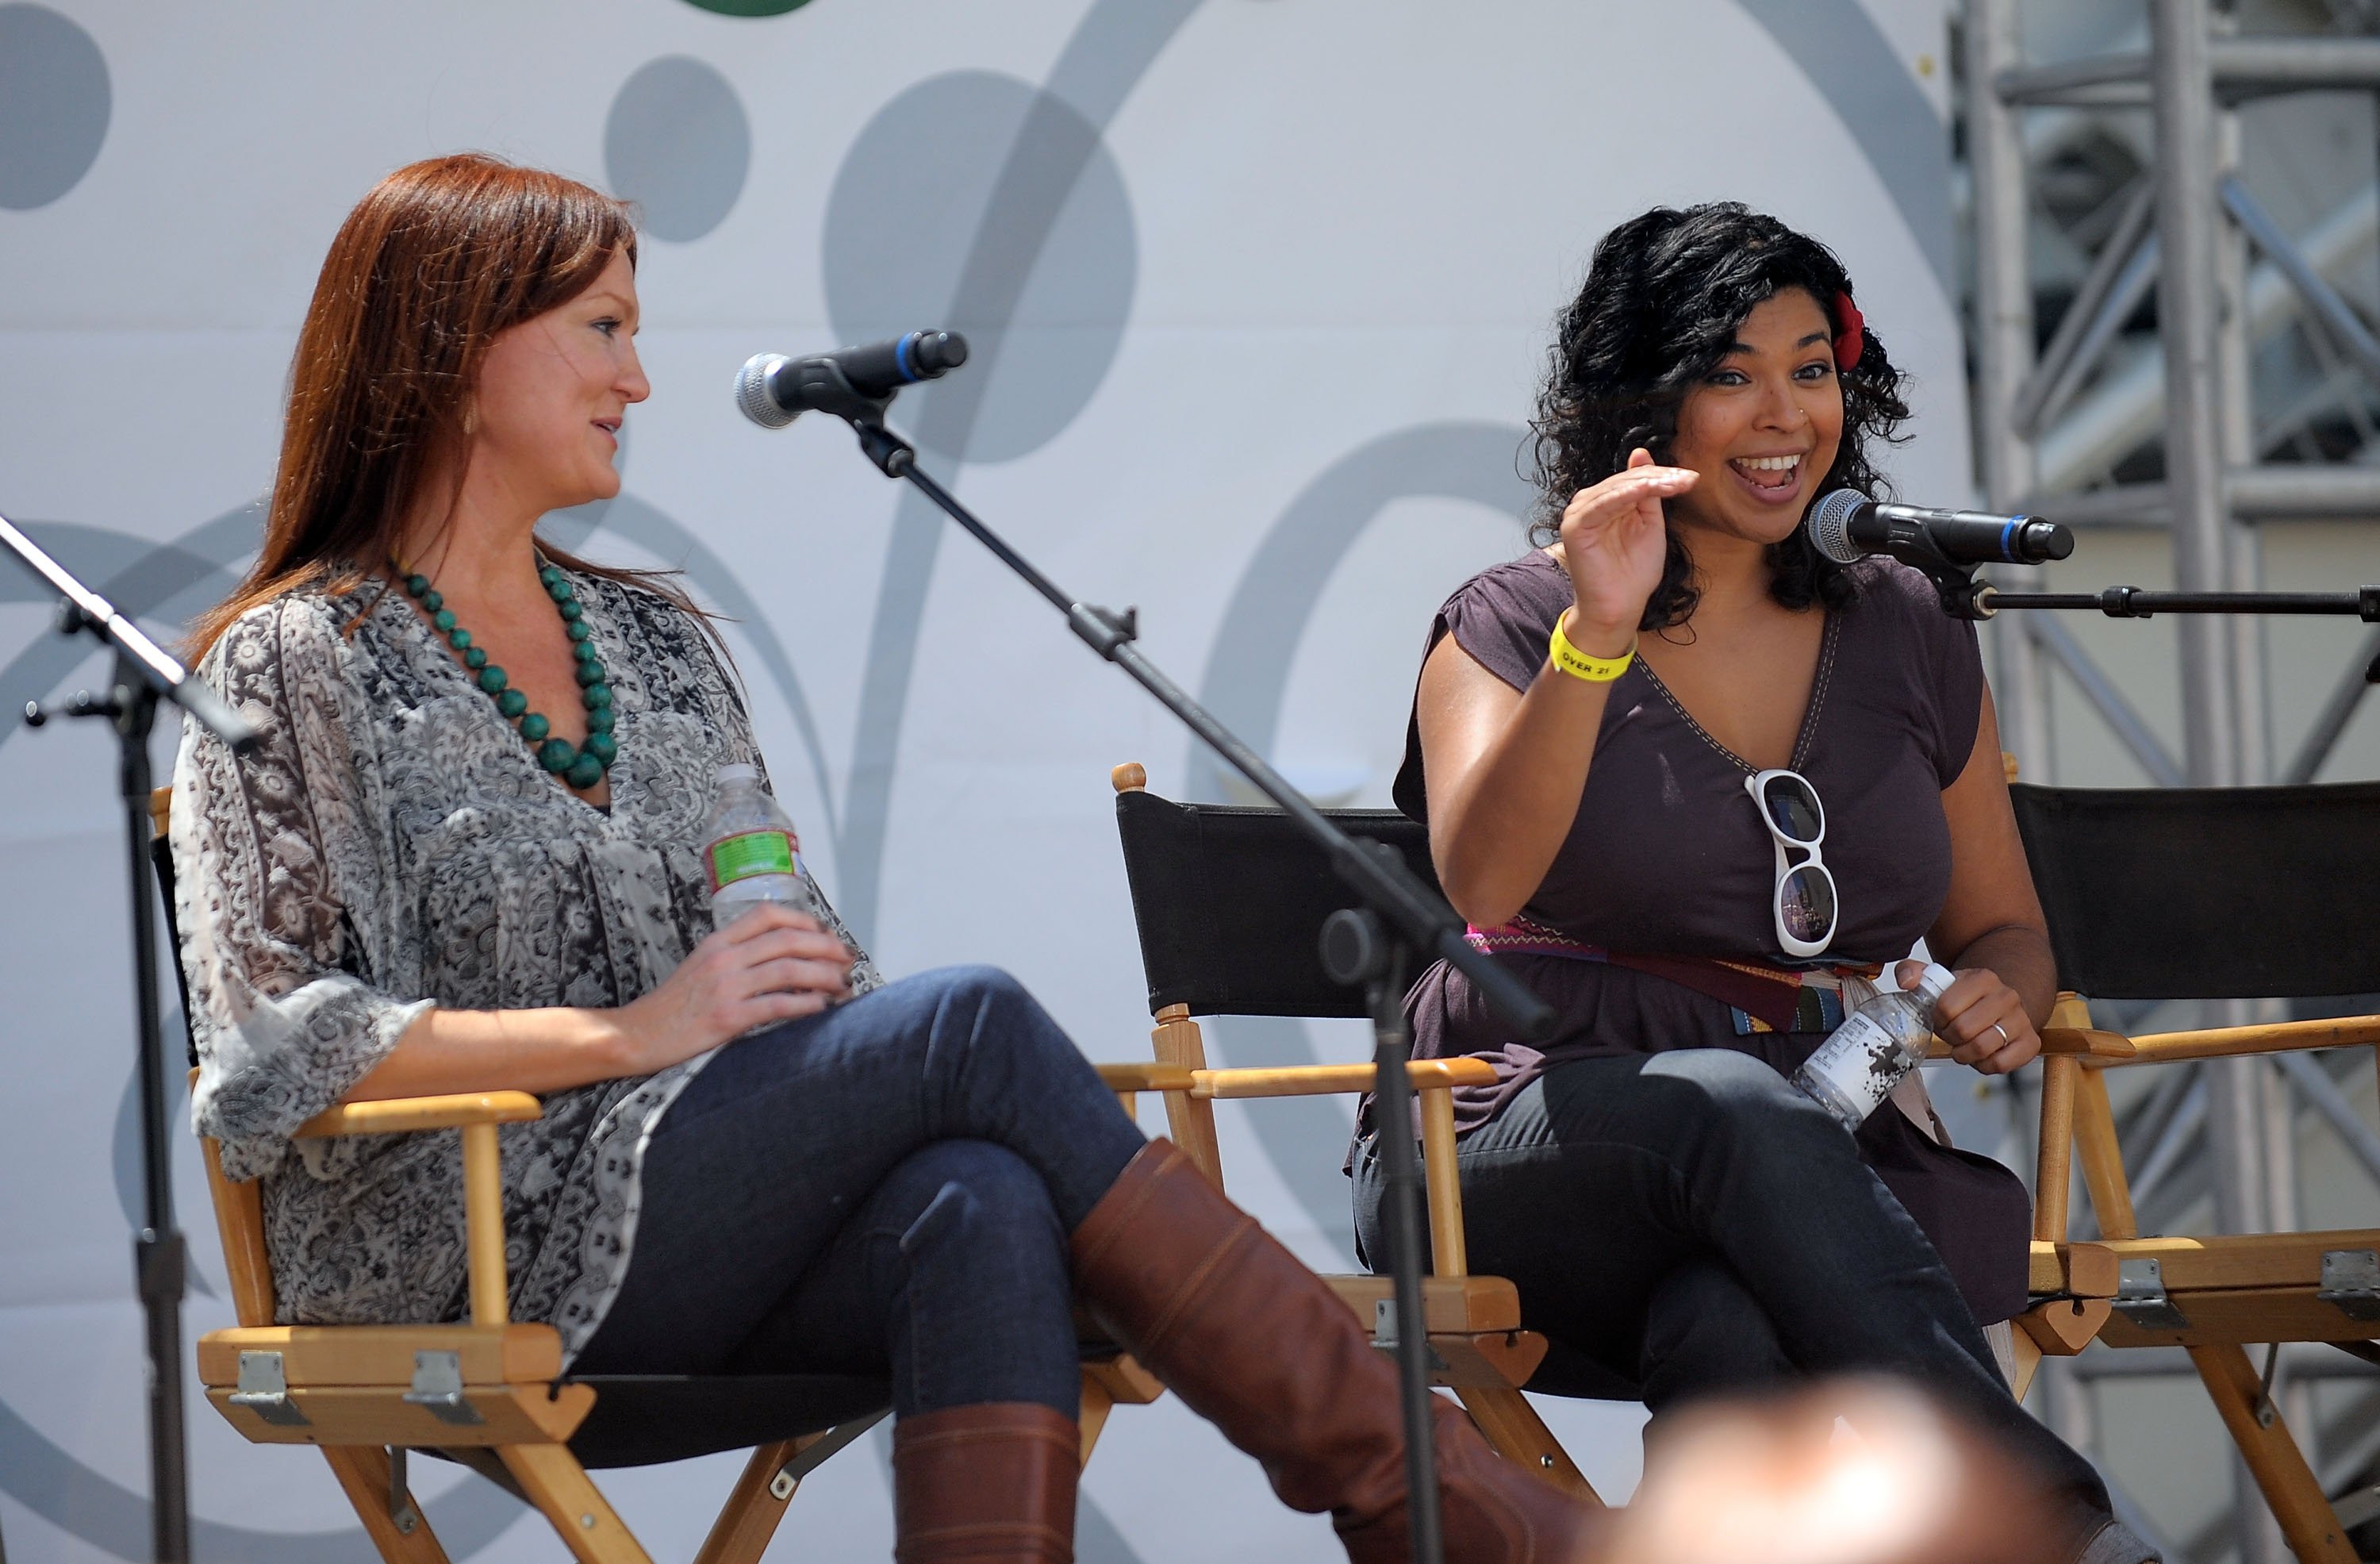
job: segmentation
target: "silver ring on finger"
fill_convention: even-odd
[[[1995,1022],[1992,1029],[2001,1036],[2002,1042],[2001,1046],[2006,1047],[2013,1042],[2011,1035],[2007,1032],[2003,1023]]]

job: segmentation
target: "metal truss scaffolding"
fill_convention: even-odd
[[[2380,337],[2241,180],[2238,106],[2252,98],[2316,90],[2380,89],[2380,38],[2240,35],[2203,0],[2147,0],[2147,47],[2036,67],[2024,59],[2018,0],[1964,0],[1964,114],[1973,203],[1975,413],[1981,482],[1992,509],[2032,511],[2075,524],[2148,523],[2169,531],[2176,584],[2182,591],[2252,589],[2260,573],[2255,523],[2289,517],[2380,518],[2380,465],[2260,460],[2251,404],[2252,282],[2277,276],[2309,340],[2361,398],[2380,384]],[[2022,763],[2036,769],[2049,754],[2048,671],[2062,667],[2150,776],[2166,785],[2226,786],[2312,778],[2353,715],[2380,632],[2344,673],[2307,740],[2285,766],[2265,751],[2266,674],[2255,619],[2187,615],[2179,619],[2184,752],[2174,758],[2052,615],[2011,616],[1991,627],[2002,734]],[[2170,1176],[2193,1135],[2211,1149],[2216,1223],[2228,1232],[2294,1228],[2297,1114],[2310,1110],[2379,1179],[2380,1144],[2318,1064],[2243,1059],[2208,1062],[2131,1115],[2141,1187]],[[2073,106],[2147,111],[2151,168],[2120,201],[2057,330],[2037,352],[2025,115]],[[2044,470],[2044,446],[2057,420],[2154,289],[2163,396],[2162,479],[2074,489]],[[2239,1469],[2234,1513],[2242,1564],[2285,1558],[2254,1487]],[[2087,1435],[2089,1417],[2073,1411],[2084,1379],[2101,1377],[2098,1354],[2068,1363],[2045,1387],[2051,1420]],[[2259,1001],[2210,1005],[2205,1025],[2259,1020]],[[2171,1369],[2131,1353],[2123,1371]],[[2356,1475],[2314,1457],[2335,1485]]]

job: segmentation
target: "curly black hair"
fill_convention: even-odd
[[[1532,429],[1541,509],[1530,534],[1541,545],[1558,538],[1562,510],[1576,493],[1622,470],[1633,448],[1645,446],[1658,461],[1669,462],[1684,396],[1718,367],[1742,323],[1757,305],[1789,288],[1806,289],[1833,320],[1833,300],[1852,291],[1845,267],[1827,246],[1738,202],[1715,202],[1679,210],[1658,207],[1615,227],[1597,245],[1580,295],[1562,312]],[[1907,376],[1892,365],[1877,335],[1868,330],[1856,366],[1840,373],[1845,424],[1836,460],[1813,493],[1846,486],[1885,498],[1888,488],[1869,462],[1871,442],[1894,442],[1910,411],[1902,397]],[[1854,579],[1797,531],[1767,550],[1773,599],[1790,608],[1846,605],[1857,597]],[[1649,599],[1640,629],[1658,630],[1687,622],[1698,600],[1690,556],[1672,526],[1663,580]]]

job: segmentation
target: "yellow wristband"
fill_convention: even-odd
[[[1566,612],[1555,620],[1549,645],[1549,657],[1554,666],[1565,673],[1588,682],[1608,682],[1618,679],[1632,664],[1636,653],[1636,641],[1633,637],[1629,649],[1616,658],[1596,657],[1579,651],[1567,638],[1561,627]]]

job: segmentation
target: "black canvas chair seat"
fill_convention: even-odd
[[[886,1382],[862,1377],[822,1375],[566,1375],[559,1384],[584,1384],[597,1391],[594,1407],[567,1444],[583,1466],[594,1470],[660,1464],[754,1447],[818,1433],[889,1409],[892,1397]]]

